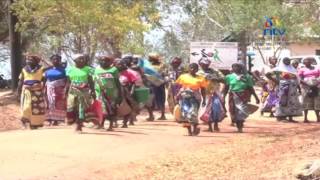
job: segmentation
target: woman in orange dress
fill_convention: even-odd
[[[188,130],[189,136],[196,135],[200,134],[200,128],[198,128],[198,113],[200,106],[201,100],[202,98],[202,106],[206,106],[206,96],[205,89],[208,83],[203,76],[196,75],[199,69],[198,64],[192,63],[189,67],[189,73],[184,74],[179,77],[175,82],[181,86],[179,93],[176,98],[179,102],[181,110],[181,117],[180,122],[185,124],[184,125]]]

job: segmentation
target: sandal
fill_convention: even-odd
[[[157,119],[158,120],[167,120],[165,116],[162,116]]]
[[[154,121],[154,117],[150,117],[145,120],[147,121]]]
[[[193,135],[196,136],[200,134],[200,128],[198,127],[194,130]]]
[[[121,129],[122,128],[128,128],[128,125],[122,125]]]

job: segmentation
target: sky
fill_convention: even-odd
[[[153,44],[154,45],[160,45],[161,47],[161,41],[165,34],[165,30],[168,31],[172,30],[175,32],[179,32],[179,29],[178,24],[188,19],[188,18],[187,14],[184,13],[182,8],[178,6],[172,6],[171,9],[171,14],[167,14],[166,12],[160,11],[160,16],[164,18],[161,21],[162,26],[163,24],[163,29],[159,28],[157,28],[149,32],[145,33],[145,40]]]
[[[10,59],[7,59],[6,62],[0,62],[0,74],[3,74],[7,80],[8,79],[10,78],[10,68],[11,70],[10,65]],[[9,51],[8,47],[5,46],[0,44],[0,51],[3,51],[0,54],[5,53],[9,53]]]

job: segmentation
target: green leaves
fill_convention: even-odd
[[[40,41],[45,37],[49,37],[57,40],[50,42],[61,42],[60,46],[67,46],[75,52],[94,53],[97,51],[106,51],[110,50],[105,46],[114,46],[110,49],[119,48],[124,44],[133,39],[128,38],[129,33],[139,37],[143,32],[149,30],[150,24],[157,22],[159,19],[158,12],[155,6],[155,1],[138,0],[134,1],[130,1],[124,0],[120,1],[104,0],[45,0],[19,0],[13,4],[12,9],[15,11],[19,18],[18,30],[27,36],[32,36],[32,39]],[[128,42],[133,45],[137,43]],[[52,46],[57,44],[51,44]]]

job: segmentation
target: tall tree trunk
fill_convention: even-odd
[[[111,48],[113,56],[118,57],[116,58],[121,58],[122,54],[121,49],[120,51],[119,44],[116,42],[118,41],[114,39],[116,38],[112,38],[108,40],[108,42]]]
[[[18,22],[18,18],[13,13],[10,9],[11,8],[8,8],[9,13],[8,17],[9,21],[9,32],[10,46],[10,50],[11,70],[12,84],[11,86],[13,91],[15,91],[17,87],[19,79],[19,75],[22,68],[22,60],[21,41],[21,35],[20,33],[16,31],[15,27]],[[13,2],[15,0],[8,0],[9,7]]]
[[[247,69],[247,57],[246,59],[247,55],[247,36],[246,31],[241,31],[239,35],[239,49],[241,53],[240,59],[241,61],[245,66]]]

